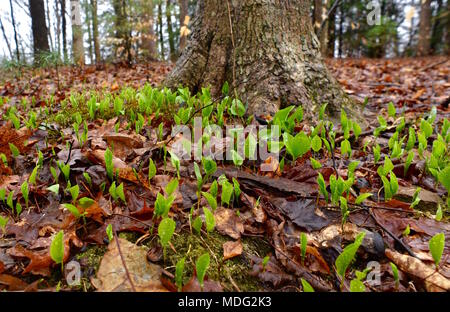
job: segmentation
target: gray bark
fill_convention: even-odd
[[[338,85],[325,66],[321,57],[319,41],[314,33],[309,16],[309,0],[280,1],[276,0],[247,0],[243,1],[199,0],[196,15],[191,24],[192,33],[186,47],[171,74],[167,77],[165,84],[172,88],[182,85],[188,87],[194,92],[205,86],[211,86],[211,94],[218,96],[224,82],[228,81],[239,97],[248,104],[249,113],[260,115],[273,114],[281,107],[292,105],[302,105],[306,114],[312,115],[324,103],[328,103],[329,112],[336,114],[342,106],[356,114],[358,109]]]
[[[430,54],[431,42],[431,0],[421,0],[421,5],[420,20],[419,31],[418,52],[418,56],[426,56]]]

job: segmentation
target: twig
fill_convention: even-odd
[[[136,292],[136,289],[131,278],[131,276],[126,265],[123,255],[121,251],[120,246],[118,239],[117,232],[113,228],[114,237],[119,254],[124,268],[128,279],[130,284],[133,291],[134,292]]]
[[[444,64],[445,63],[449,61],[449,59],[445,59],[445,60],[434,63],[423,68],[419,70],[419,72],[422,71],[424,71],[432,68],[438,65]]]
[[[69,141],[69,151],[67,159],[65,162],[65,166],[66,165],[69,163],[71,156],[72,149],[73,145],[73,140]]]
[[[390,236],[406,250],[411,256],[416,258],[419,259],[415,253],[400,239],[390,231],[381,224],[377,219],[373,213],[371,209],[372,208],[367,208],[367,210],[377,225],[385,232]]]

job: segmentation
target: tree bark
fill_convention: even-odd
[[[61,32],[61,16],[59,8],[59,2],[57,1],[55,1],[54,6],[54,8],[56,16],[56,24],[55,28],[56,40],[56,46],[58,53],[59,59],[61,55],[61,40],[60,36]]]
[[[12,52],[10,44],[7,36],[2,22],[1,17],[0,18],[0,27],[2,31],[3,36],[7,46],[7,48],[11,57],[11,59],[14,59],[14,54]]]
[[[177,58],[175,47],[175,41],[171,17],[172,19],[171,6],[171,0],[166,0],[166,17],[167,27],[169,39],[169,45],[170,59],[173,63]]]
[[[163,35],[163,21],[162,17],[163,13],[162,8],[162,0],[159,0],[158,5],[158,21],[159,35],[160,51],[161,57],[164,61],[165,57],[164,38]]]
[[[327,17],[329,0],[315,0],[314,11],[314,27],[316,35],[319,37],[319,41],[321,46],[321,52],[323,56],[327,56],[328,40],[328,32],[329,22]]]
[[[101,62],[100,47],[99,40],[98,19],[98,15],[97,10],[98,12],[98,7],[97,0],[91,0],[92,17],[93,37],[94,45],[95,61],[97,64]]]
[[[35,64],[39,63],[40,55],[44,52],[49,52],[49,45],[48,41],[46,21],[45,14],[45,9],[43,0],[29,0],[30,13],[32,20],[33,46],[34,56],[34,60]]]
[[[180,53],[183,51],[186,45],[187,37],[184,33],[181,32],[181,29],[184,25],[184,27],[188,27],[187,23],[186,22],[186,18],[188,15],[188,0],[179,0],[180,13],[179,20],[180,28],[180,32],[179,49]]]
[[[71,8],[71,12],[72,32],[72,36],[73,54],[75,63],[81,66],[85,64],[85,59],[83,41],[83,33],[81,21],[81,9],[79,0],[70,0]]]
[[[166,79],[165,84],[173,89],[181,85],[189,87],[194,93],[204,86],[211,86],[211,94],[218,96],[224,82],[228,81],[239,97],[248,104],[248,112],[259,115],[273,114],[281,107],[292,105],[302,105],[306,114],[312,115],[324,103],[328,103],[328,112],[334,115],[344,106],[348,112],[359,110],[338,85],[325,66],[321,57],[319,41],[315,35],[309,17],[309,0],[280,1],[276,0],[198,0],[197,15],[192,23],[192,33],[185,50],[174,69]]]
[[[62,23],[62,32],[63,46],[63,50],[64,60],[66,63],[68,59],[67,44],[67,31],[66,12],[66,0],[60,0],[61,15]]]
[[[46,0],[46,16],[48,25],[47,28],[48,39],[50,44],[50,50],[53,51],[54,51],[54,47],[52,38],[51,33],[51,22],[50,15],[49,2],[50,1]]]
[[[141,0],[141,5],[143,9],[143,12],[141,16],[141,23],[143,26],[142,32],[141,47],[144,51],[145,57],[150,60],[156,60],[155,36],[154,29],[153,6],[153,0]]]
[[[421,0],[421,4],[420,21],[419,30],[418,53],[417,51],[418,56],[426,56],[430,54],[431,46],[431,0]]]
[[[90,63],[93,64],[94,62],[94,49],[93,45],[92,24],[91,25],[92,18],[92,12],[89,1],[87,0],[83,0],[83,5],[85,13],[85,22],[87,27],[88,37],[88,52]]]
[[[16,54],[17,62],[20,62],[20,56],[18,39],[17,34],[15,18],[14,13],[13,7],[12,0],[10,0],[11,19],[11,22],[13,27],[14,37],[16,48]]]
[[[447,6],[446,25],[446,29],[445,42],[444,53],[447,53],[445,54],[450,55],[450,14],[447,12],[450,12],[450,1],[447,1]]]

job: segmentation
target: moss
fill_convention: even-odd
[[[251,255],[263,257],[271,251],[270,245],[261,238],[242,238],[243,254],[223,262],[223,244],[231,239],[216,232],[210,233],[208,237],[201,238],[197,235],[192,234],[188,232],[183,232],[173,237],[172,244],[177,252],[176,254],[171,248],[167,248],[166,263],[166,269],[174,273],[174,269],[177,261],[186,256],[184,275],[184,283],[187,283],[192,276],[196,261],[199,256],[207,252],[210,254],[211,259],[210,266],[207,272],[209,279],[219,281],[226,291],[236,291],[231,280],[231,278],[241,291],[258,291],[263,290],[263,286],[258,279],[250,275],[252,267],[250,257]]]
[[[99,267],[100,263],[100,262],[107,250],[107,246],[97,245],[93,245],[88,247],[87,246],[87,250],[83,252],[76,255],[76,258],[79,262],[82,258],[88,268],[93,268],[96,273]]]
[[[133,243],[136,243],[137,239],[138,240],[141,235],[140,233],[134,232],[122,232],[118,234],[119,238],[122,238],[127,240]]]

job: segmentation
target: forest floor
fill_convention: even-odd
[[[283,160],[265,159],[200,164],[203,172],[199,176],[192,161],[179,161],[164,151],[171,146],[171,128],[177,120],[190,121],[190,112],[197,112],[212,122],[244,121],[225,99],[206,115],[198,109],[215,102],[205,94],[194,98],[186,93],[155,89],[173,67],[165,63],[136,64],[131,69],[121,64],[78,67],[53,67],[42,69],[3,69],[0,81],[0,184],[0,290],[21,291],[176,291],[178,285],[185,291],[199,291],[202,254],[208,254],[209,265],[203,291],[306,291],[305,280],[317,291],[450,291],[450,214],[447,198],[450,185],[449,135],[450,57],[382,60],[358,59],[327,60],[328,67],[348,94],[364,103],[368,127],[360,131],[344,117],[341,121],[353,130],[345,132],[341,124],[331,137],[322,120],[312,126],[291,110],[284,119],[287,133],[306,132],[311,147],[296,158],[288,143],[281,152]],[[164,249],[161,245],[160,220],[176,220],[176,230]],[[352,183],[335,200],[334,179]],[[60,243],[65,271],[57,263],[57,234],[60,230],[64,233]],[[362,231],[365,235],[356,255],[349,253],[349,244],[358,242]],[[159,200],[166,203],[170,211],[161,217]],[[185,259],[181,285],[177,278],[182,259]],[[350,142],[350,157],[346,156],[342,142]],[[260,171],[261,164],[270,164],[272,172]],[[70,283],[79,271],[81,280],[77,285]],[[349,262],[343,269],[340,264],[348,252]],[[324,193],[318,181],[321,176],[327,189]],[[372,272],[366,276],[368,264],[372,263]],[[220,104],[225,104],[224,115],[219,112]],[[325,148],[335,143],[336,149]],[[436,247],[430,249],[430,239]],[[244,122],[255,124],[251,118]]]

